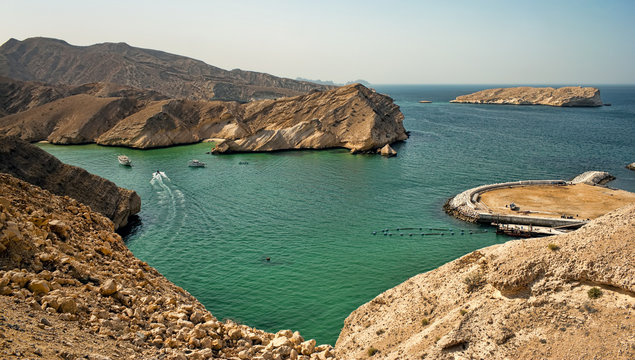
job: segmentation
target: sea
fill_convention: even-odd
[[[140,150],[92,145],[62,146],[46,144],[38,145],[64,162],[75,165],[139,193],[143,203],[138,219],[124,231],[124,238],[131,251],[195,297],[219,319],[227,319],[272,332],[284,329],[299,330],[305,338],[315,338],[318,343],[334,344],[347,316],[361,305],[415,275],[433,269],[477,249],[511,240],[488,227],[463,222],[446,215],[441,208],[447,199],[464,190],[483,184],[530,179],[569,179],[587,170],[606,170],[618,178],[608,185],[635,192],[635,172],[624,167],[635,160],[635,86],[599,86],[603,101],[613,105],[594,108],[563,108],[532,106],[449,104],[457,96],[500,85],[382,85],[374,88],[392,97],[405,116],[404,125],[410,136],[408,140],[394,145],[399,155],[390,159],[375,155],[352,155],[345,149],[209,155],[210,145],[205,143],[150,150]],[[131,157],[133,168],[120,166],[116,160],[119,153]],[[192,158],[208,163],[204,168],[187,167]]]

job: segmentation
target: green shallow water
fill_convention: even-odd
[[[92,145],[70,146],[39,145],[68,164],[74,164],[138,192],[142,199],[140,221],[125,238],[132,252],[199,299],[218,319],[228,318],[269,331],[291,328],[321,343],[335,343],[346,316],[360,305],[414,275],[432,269],[476,249],[509,240],[479,226],[464,223],[449,217],[440,209],[447,198],[470,187],[488,183],[523,179],[568,178],[588,169],[608,170],[619,178],[610,185],[635,192],[635,175],[623,167],[634,160],[635,110],[633,87],[601,87],[603,99],[614,106],[589,109],[448,104],[455,96],[486,88],[473,86],[383,86],[376,89],[392,96],[405,114],[404,126],[412,133],[409,140],[395,146],[400,155],[392,159],[366,155],[351,155],[345,150],[279,152],[267,154],[206,155],[207,143],[152,150],[135,150]],[[117,154],[127,154],[134,163],[133,169],[117,165]],[[206,168],[187,168],[188,160],[195,158],[208,163]],[[455,235],[419,235],[440,232],[429,228],[455,229]],[[164,171],[168,179],[151,181],[156,170]],[[384,228],[392,228],[393,237],[380,235]],[[422,99],[437,101],[431,104],[418,104]],[[393,230],[406,227],[417,230]]]

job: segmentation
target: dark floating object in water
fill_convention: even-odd
[[[250,164],[246,161],[241,161],[237,164],[241,165],[245,165]]]
[[[372,234],[375,235],[376,235],[376,231],[373,231]]]
[[[612,106],[612,104],[610,103],[605,103],[602,105],[607,106]]]
[[[409,236],[413,236],[412,232],[411,234],[410,232]]]
[[[270,262],[271,258],[270,257],[266,257],[266,261],[269,262]]]

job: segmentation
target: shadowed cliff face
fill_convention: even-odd
[[[91,207],[95,211],[99,212],[112,220],[115,229],[127,225],[129,216],[140,212],[141,201],[136,192],[118,187],[112,182],[92,174],[80,168],[64,164],[48,153],[35,146],[25,142],[15,137],[0,137],[0,172],[9,174],[35,185],[39,186],[55,194],[68,196]]]
[[[562,107],[591,107],[602,106],[599,89],[590,87],[577,87],[563,87],[555,89],[550,87],[539,88],[531,87],[522,87],[490,89],[484,90],[471,94],[459,96],[450,102],[455,103],[496,104],[523,105],[544,105]]]
[[[361,306],[347,318],[336,344],[337,354],[343,359],[366,358],[370,347],[379,350],[373,359],[571,359],[633,359],[635,355],[635,322],[632,318],[635,304],[635,280],[633,276],[633,254],[635,250],[635,203],[598,218],[575,232],[558,236],[511,241],[475,251],[432,271],[417,275]]]
[[[76,85],[95,82],[115,83],[142,89],[152,89],[173,98],[185,98],[193,100],[231,100],[244,102],[256,99],[264,99],[299,95],[315,89],[322,90],[333,88],[328,86],[276,77],[265,73],[237,70],[227,71],[196,60],[155,50],[136,48],[123,43],[106,43],[89,46],[73,46],[61,40],[45,38],[32,38],[22,41],[11,39],[0,47],[0,75],[24,81],[38,81],[55,84],[65,84]]]
[[[31,142],[44,140],[58,144],[76,144],[94,142],[104,145],[150,148],[192,143],[211,138],[221,139],[215,152],[242,151],[270,151],[292,149],[319,149],[341,147],[357,151],[369,151],[397,141],[405,140],[407,136],[402,124],[403,116],[390,97],[379,94],[359,84],[355,84],[323,92],[315,91],[305,95],[274,100],[255,101],[244,104],[234,102],[163,99],[155,93],[131,89],[104,90],[106,84],[90,84],[70,90],[49,86],[5,80],[11,82],[11,86],[0,86],[0,90],[9,89],[8,94],[4,106],[5,111],[25,110],[0,118],[0,134],[14,135]],[[44,104],[40,93],[53,93]]]

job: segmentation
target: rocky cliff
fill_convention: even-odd
[[[303,94],[315,89],[325,90],[333,87],[272,76],[268,74],[241,70],[224,70],[193,59],[155,50],[136,48],[124,43],[106,43],[87,46],[73,46],[61,40],[45,38],[30,38],[23,41],[12,39],[0,46],[0,75],[24,81],[37,81],[54,84],[64,84],[77,85],[96,82],[114,83],[142,89],[152,89],[173,98],[186,98],[192,100],[233,100],[243,102],[259,99],[268,99]]]
[[[208,138],[221,138],[216,152],[239,151],[269,151],[291,149],[316,149],[342,147],[357,151],[369,151],[408,137],[402,124],[403,116],[390,97],[377,93],[359,84],[351,85],[324,92],[315,91],[305,95],[274,100],[264,100],[241,104],[237,102],[180,100],[159,98],[157,94],[140,91],[103,91],[108,86],[101,84],[89,84],[70,92],[66,89],[56,91],[49,102],[42,104],[41,96],[33,95],[56,87],[42,87],[47,90],[34,91],[32,86],[18,85],[0,87],[13,89],[7,98],[16,99],[15,104],[6,100],[4,108],[8,112],[18,108],[25,110],[0,118],[0,134],[16,135],[29,142],[45,140],[57,144],[75,144],[93,142],[104,145],[150,148],[198,142]],[[18,87],[24,89],[25,95],[19,95]]]
[[[559,236],[512,241],[478,250],[429,272],[418,275],[383,293],[354,311],[346,320],[336,344],[337,354],[343,359],[359,359],[371,357],[375,359],[545,359],[630,359],[635,358],[635,281],[632,255],[635,251],[635,205],[629,205],[595,220],[577,231]]]
[[[0,137],[0,173],[7,173],[61,196],[68,196],[91,207],[95,211],[99,212],[111,220],[115,229],[127,225],[129,217],[140,211],[141,201],[136,192],[118,187],[112,182],[89,173],[81,168],[64,164],[45,151],[16,137]]]
[[[455,103],[494,104],[529,105],[543,105],[565,107],[594,107],[603,105],[600,95],[600,91],[595,87],[563,87],[559,88],[545,87],[540,88],[534,87],[520,87],[488,89],[477,92],[472,94],[459,96],[450,102]]]
[[[229,321],[220,322],[186,291],[171,283],[146,263],[134,257],[118,234],[112,232],[112,222],[72,198],[56,196],[38,187],[4,174],[0,174],[0,339],[0,359],[42,358],[47,359],[210,359],[331,359],[333,355],[330,345],[316,346],[315,340],[304,340],[298,332],[283,330],[273,334]]]

